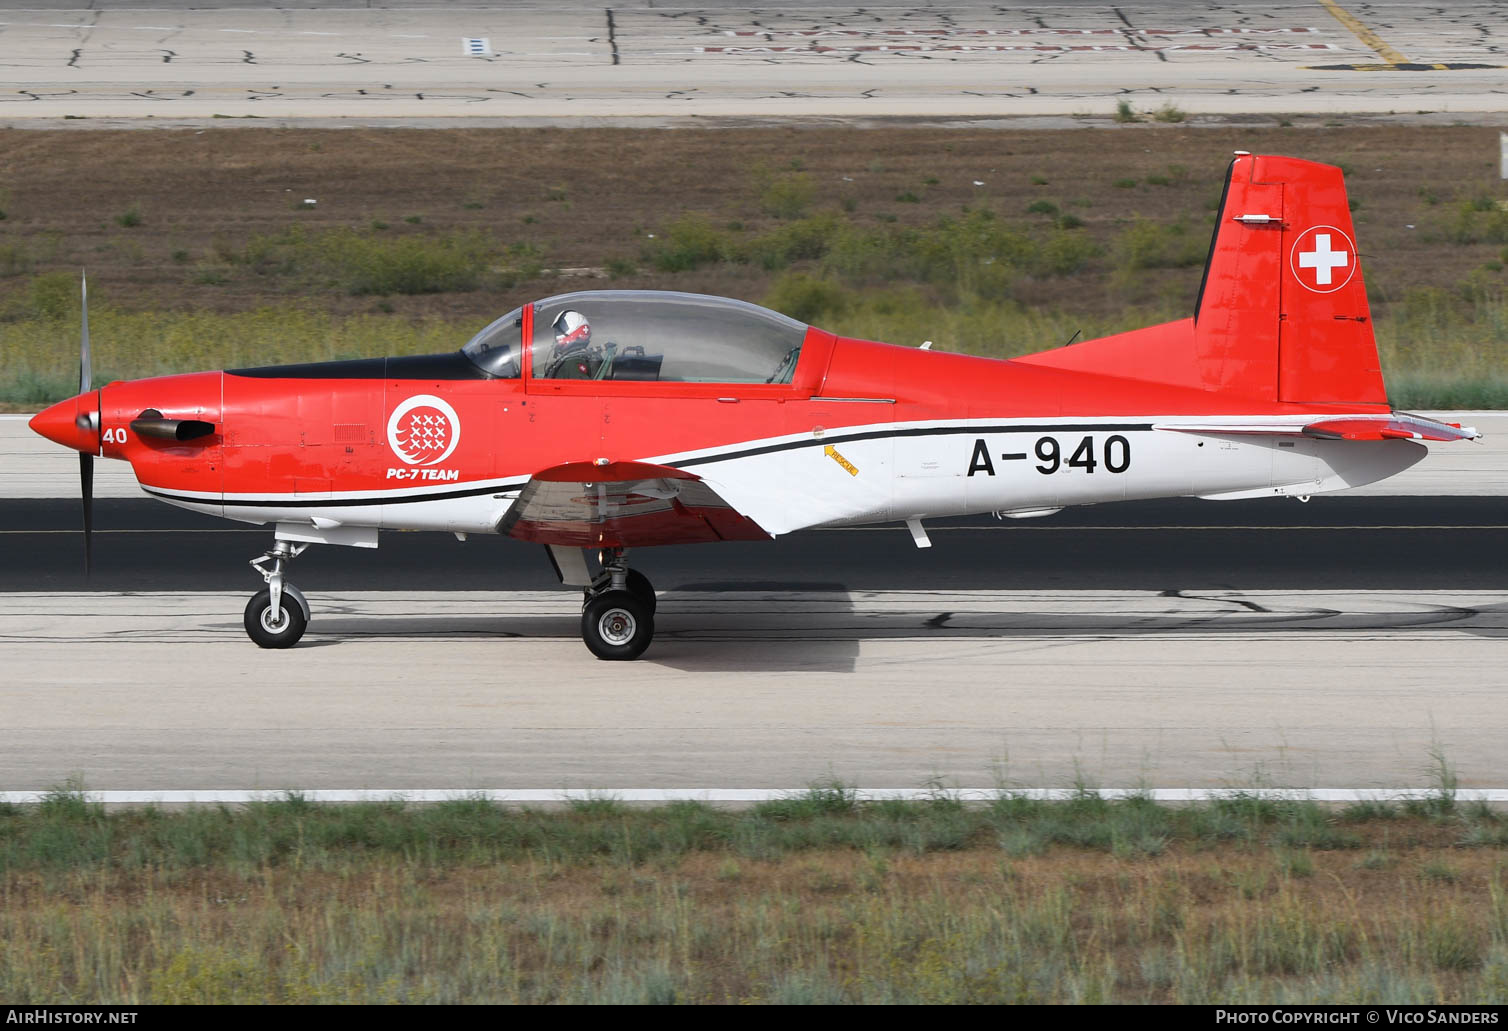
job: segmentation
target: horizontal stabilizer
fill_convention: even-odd
[[[1480,438],[1481,434],[1474,428],[1452,423],[1444,423],[1405,413],[1377,416],[1348,416],[1303,423],[1200,423],[1154,424],[1154,429],[1195,434],[1305,436],[1317,439],[1338,440],[1375,440],[1400,439],[1444,442]]]
[[[1457,423],[1444,423],[1417,416],[1396,412],[1390,419],[1371,419],[1364,417],[1349,417],[1324,420],[1307,425],[1304,431],[1306,435],[1323,439],[1369,440],[1385,439],[1406,439],[1444,442],[1467,439],[1479,439],[1482,435],[1473,427],[1464,427]]]

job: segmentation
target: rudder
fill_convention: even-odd
[[[1227,367],[1223,380],[1241,380],[1273,400],[1299,403],[1386,404],[1386,398],[1342,171],[1338,167],[1292,158],[1238,154],[1233,163],[1195,319],[1196,348],[1205,359],[1223,358]]]
[[[1303,160],[1238,152],[1229,168],[1194,318],[1017,359],[1028,363],[1190,387],[1259,401],[1322,404],[1387,404],[1342,173],[1338,167]]]

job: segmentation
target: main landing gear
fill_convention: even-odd
[[[285,568],[295,558],[308,548],[309,544],[277,540],[271,550],[250,563],[269,585],[250,599],[244,614],[244,625],[249,638],[262,648],[289,648],[299,641],[306,629],[311,615],[307,600],[298,588],[285,580]]]
[[[574,560],[572,584],[589,583],[584,590],[581,624],[582,639],[592,653],[603,660],[630,660],[638,658],[652,642],[657,599],[650,581],[641,573],[628,568],[623,548],[603,549],[600,572],[592,579],[579,549],[569,550]],[[296,644],[306,631],[310,618],[310,607],[302,592],[285,578],[290,563],[311,545],[278,538],[271,550],[249,562],[268,585],[251,598],[244,612],[244,627],[250,639],[262,648],[289,648]]]
[[[591,652],[602,660],[632,660],[641,655],[653,639],[656,596],[649,580],[641,573],[628,569],[622,549],[612,549],[602,552],[602,572],[585,591],[581,624],[583,641]]]

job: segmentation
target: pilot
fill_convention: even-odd
[[[562,312],[553,323],[555,334],[555,345],[551,353],[548,378],[596,378],[602,363],[600,351],[592,345],[591,326],[586,317],[578,311],[569,309]]]

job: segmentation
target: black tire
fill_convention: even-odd
[[[244,626],[249,638],[261,648],[290,648],[299,641],[307,628],[307,619],[300,604],[288,593],[283,594],[280,606],[281,620],[272,619],[270,590],[262,590],[251,598],[244,612]]]
[[[640,656],[651,642],[654,633],[653,612],[638,595],[626,590],[603,592],[587,600],[582,612],[582,638],[589,650],[601,660],[631,660]]]
[[[637,570],[628,570],[625,586],[627,591],[642,601],[648,608],[652,616],[657,611],[657,598],[653,586],[645,575]]]

